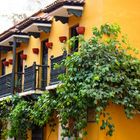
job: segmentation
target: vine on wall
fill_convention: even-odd
[[[125,37],[121,35],[120,26],[113,24],[105,24],[100,27],[100,29],[96,28],[97,27],[93,28],[93,35],[90,39],[86,41],[82,35],[75,37],[71,38],[68,42],[71,46],[75,41],[75,39],[79,39],[79,45],[80,43],[79,51],[67,56],[60,66],[68,68],[66,74],[59,75],[59,78],[62,83],[57,89],[57,93],[46,93],[40,96],[37,101],[29,102],[22,99],[15,100],[18,102],[12,102],[13,106],[7,113],[7,117],[11,124],[10,132],[13,133],[9,136],[14,136],[16,137],[20,135],[22,138],[26,139],[26,131],[32,128],[33,125],[43,126],[47,123],[49,123],[53,130],[55,123],[53,117],[56,113],[60,121],[63,129],[62,136],[75,137],[81,139],[88,133],[83,130],[87,125],[87,111],[89,108],[95,110],[95,119],[96,123],[102,122],[101,130],[106,130],[107,134],[108,135],[112,136],[115,129],[112,119],[110,115],[106,110],[106,108],[110,103],[122,105],[126,114],[127,118],[132,118],[140,109],[140,60],[134,57],[135,50],[131,48],[129,42]],[[101,121],[101,115],[103,119]]]

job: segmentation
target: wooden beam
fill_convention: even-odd
[[[29,36],[33,36],[35,38],[40,38],[40,33],[36,32],[29,32],[28,34]]]
[[[54,19],[55,17],[55,21],[60,21],[64,24],[68,23],[68,17],[55,16]]]
[[[13,44],[13,41],[10,41],[9,44],[11,46],[13,46],[14,42]],[[17,43],[16,47],[20,47],[20,43],[19,42],[15,42]]]
[[[50,33],[51,29],[51,27],[41,26],[39,24],[38,29],[40,31],[42,31],[46,33]]]
[[[12,47],[8,46],[0,46],[0,51],[6,50],[7,51],[11,51],[12,49]]]
[[[29,42],[29,38],[19,37],[15,37],[15,41],[19,43],[28,43]]]
[[[72,14],[77,17],[81,17],[82,15],[82,10],[72,9],[67,9],[69,15]]]

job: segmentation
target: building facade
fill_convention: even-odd
[[[85,31],[84,36],[87,40],[92,34],[92,27],[95,26],[99,27],[102,24],[107,23],[117,23],[122,27],[122,31],[127,34],[133,47],[140,50],[140,40],[139,36],[140,30],[140,14],[139,10],[140,6],[140,0],[127,1],[129,0],[88,0],[58,0],[50,5],[39,11],[30,17],[21,22],[15,26],[9,29],[0,35],[0,100],[12,95],[15,91],[19,93],[20,96],[31,96],[35,94],[40,94],[46,90],[53,90],[57,87],[58,81],[57,77],[60,73],[64,73],[66,69],[62,69],[54,70],[53,68],[55,63],[59,63],[65,58],[66,54],[62,49],[63,44],[62,42],[71,37],[78,35],[76,31],[76,27],[85,27]],[[125,116],[124,112],[120,106],[111,105],[108,109],[111,112],[116,128],[114,135],[111,137],[106,136],[104,132],[100,131],[100,125],[98,125],[93,122],[89,122],[87,128],[88,134],[85,140],[132,140],[136,140],[140,139],[139,133],[140,131],[140,116],[138,115],[132,120],[128,120]],[[29,132],[28,133],[28,140],[48,140],[50,129],[47,125],[43,128],[38,128]],[[60,140],[61,138],[60,134],[61,130],[59,121],[56,126],[56,131],[50,135],[49,140]],[[78,50],[78,42],[72,50],[68,45],[67,48],[67,52],[71,53]]]

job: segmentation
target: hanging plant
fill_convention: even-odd
[[[5,61],[3,62],[4,66],[9,66],[9,62],[7,61]]]
[[[85,32],[85,27],[81,26],[80,27],[76,27],[76,30],[78,34],[82,34],[82,36]]]
[[[67,37],[65,36],[60,36],[59,39],[61,43],[65,43],[67,41]]]
[[[8,124],[9,119],[8,121],[9,114],[11,111],[12,106],[11,101],[11,99],[7,97],[6,99],[0,101],[0,121],[1,133],[1,137],[2,139],[6,139],[7,138]]]
[[[13,63],[13,59],[9,59],[9,64],[12,65]]]
[[[84,130],[87,126],[87,111],[89,108],[95,110],[95,122],[97,123],[101,122],[101,130],[106,130],[106,135],[112,136],[115,129],[113,121],[110,115],[106,110],[110,103],[119,104],[123,106],[127,117],[132,118],[136,112],[139,112],[140,108],[140,60],[130,55],[128,52],[130,52],[130,48],[126,41],[124,37],[121,40],[120,35],[120,27],[117,25],[112,25],[106,24],[102,25],[100,29],[96,28],[93,28],[93,36],[87,41],[84,40],[83,36],[78,36],[80,41],[79,43],[80,47],[79,53],[78,51],[69,56],[63,61],[61,65],[67,68],[67,73],[59,76],[59,79],[63,84],[58,87],[57,90],[58,96],[57,100],[58,104],[57,109],[59,113],[60,120],[63,130],[63,137],[77,137],[82,139],[86,133]],[[67,127],[70,121],[68,120],[72,119],[72,127]],[[71,41],[76,37],[73,37],[69,42],[70,46],[72,44]],[[108,35],[106,38],[106,34]]]
[[[39,48],[32,48],[33,53],[35,54],[39,54]]]
[[[67,72],[58,76],[58,77],[62,84],[57,87],[57,93],[46,93],[40,96],[36,101],[32,101],[28,102],[23,99],[19,98],[12,97],[12,106],[9,112],[5,117],[5,108],[0,108],[2,116],[10,121],[11,127],[8,133],[10,137],[19,137],[23,140],[27,139],[26,134],[27,130],[32,128],[33,125],[42,126],[48,123],[52,127],[51,132],[53,132],[56,124],[54,120],[54,116],[58,117],[63,129],[62,134],[63,138],[65,137],[69,138],[71,137],[82,140],[87,133],[85,128],[87,127],[88,121],[88,110],[94,110],[94,117],[96,123],[101,123],[100,130],[106,130],[106,135],[112,136],[115,129],[115,126],[109,112],[106,109],[111,103],[123,106],[127,117],[132,118],[140,109],[140,60],[129,54],[130,50],[133,51],[129,46],[125,38],[120,38],[120,27],[117,25],[112,25],[106,24],[102,25],[100,29],[96,28],[93,28],[93,35],[88,41],[84,40],[83,36],[79,35],[78,38],[80,41],[79,43],[80,47],[79,52],[75,52],[67,57],[60,65],[67,68]],[[71,41],[73,38],[68,41],[72,45]]]
[[[34,105],[32,112],[32,116],[33,120],[36,125],[42,126],[46,123],[48,122],[49,124],[49,121],[53,115],[55,111],[57,102],[55,101],[56,99],[56,94],[50,93],[46,92],[48,93],[45,93],[41,96],[39,97],[37,102]],[[44,113],[44,110],[46,110],[46,113]],[[42,106],[41,108],[39,107]]]
[[[13,103],[13,107],[10,113],[9,114],[9,119],[11,127],[10,128],[8,132],[8,136],[11,138],[15,137],[16,138],[22,138],[20,139],[25,140],[27,139],[27,135],[26,134],[28,129],[32,129],[31,128],[33,124],[33,123],[30,116],[31,109],[33,104],[32,105],[32,101],[28,102],[19,97],[14,97],[13,100],[14,100]]]
[[[20,54],[20,58],[24,60],[26,60],[27,59],[27,55],[25,54]]]
[[[51,42],[47,42],[45,43],[47,48],[52,49],[53,43]]]

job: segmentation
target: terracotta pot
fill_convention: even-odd
[[[25,54],[21,54],[20,57],[21,59],[26,60],[27,59],[27,55]]]
[[[45,44],[47,48],[52,49],[53,43],[51,42],[46,42]]]
[[[65,43],[67,39],[67,37],[65,36],[60,36],[59,39],[61,43]]]
[[[9,59],[9,64],[13,65],[11,64],[13,64],[13,59]]]
[[[77,27],[76,30],[78,34],[84,34],[85,32],[85,27],[84,27],[80,26],[82,27]]]
[[[7,61],[5,61],[3,62],[4,66],[9,66],[9,62]]]
[[[34,54],[38,54],[39,53],[39,49],[37,48],[33,48],[32,50]]]

